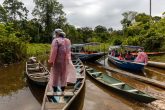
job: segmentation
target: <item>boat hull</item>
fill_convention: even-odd
[[[120,60],[117,58],[110,55],[108,55],[108,60],[118,67],[126,70],[135,71],[142,71],[144,68],[144,64],[140,63],[137,63],[129,61],[124,60]]]
[[[37,85],[42,86],[46,86],[48,82],[48,78],[50,73],[49,72],[45,66],[43,64],[39,63],[38,64],[36,67],[35,63],[34,65],[32,64],[28,64],[30,63],[26,62],[26,75],[29,81]],[[40,67],[40,69],[37,67],[38,66]]]
[[[43,99],[42,106],[41,110],[67,110],[71,104],[78,95],[83,88],[85,83],[85,68],[82,62],[80,61],[82,60],[72,60],[73,63],[77,71],[76,78],[77,76],[77,81],[74,85],[73,87],[69,87],[69,86],[68,84],[65,88],[64,94],[62,95],[57,95],[57,93],[52,91],[50,86],[48,84],[45,90],[44,98]],[[59,98],[62,97],[65,99],[65,102],[59,102],[58,98]],[[54,98],[54,100],[50,100],[50,97]],[[72,93],[70,94],[66,95],[68,94],[65,93]],[[51,96],[50,94],[51,92]]]
[[[103,74],[104,74],[104,78],[97,78],[92,75],[94,75],[92,72],[92,74],[87,70],[86,69],[87,74],[96,81],[100,83],[104,86],[105,86],[114,91],[120,94],[121,94],[127,98],[127,97],[131,98],[140,102],[147,103],[149,103],[157,99],[144,93],[138,90],[137,90],[134,88],[121,81],[116,79],[111,76],[107,75],[104,73],[100,72]],[[127,92],[130,90],[128,89],[132,90],[136,90],[136,93],[135,91],[133,92],[134,91],[130,92]],[[123,84],[125,86],[119,85],[119,84]],[[98,73],[98,71],[95,72]],[[123,88],[125,89],[120,89]],[[109,82],[111,83],[108,83]],[[113,83],[115,84],[112,84]],[[118,82],[118,85],[117,84]]]
[[[102,52],[98,53],[93,53],[89,54],[81,53],[73,53],[73,55],[77,57],[82,61],[86,61],[93,62],[97,60],[103,56],[106,55]]]
[[[160,68],[165,69],[165,63],[161,62],[148,61],[148,65],[147,63],[148,66],[156,67]]]

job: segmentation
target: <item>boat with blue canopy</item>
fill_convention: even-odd
[[[105,55],[105,53],[100,51],[93,51],[95,50],[91,51],[91,49],[89,52],[89,47],[93,47],[94,48],[96,46],[100,45],[100,43],[94,42],[90,43],[78,44],[73,44],[71,47],[72,54],[77,57],[81,60],[84,61],[88,61],[92,62],[97,60],[103,56]]]
[[[137,71],[141,71],[145,68],[143,67],[147,64],[135,62],[134,60],[136,56],[132,55],[132,56],[129,60],[124,58],[125,57],[121,58],[120,59],[121,53],[124,53],[128,51],[136,53],[134,52],[137,52],[138,49],[143,49],[143,47],[137,46],[131,46],[125,45],[123,46],[119,45],[117,46],[111,46],[109,47],[108,60],[112,63],[118,67],[126,70]]]

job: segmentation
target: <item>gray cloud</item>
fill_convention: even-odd
[[[107,27],[107,28],[112,27],[116,29],[121,29],[121,25],[120,22],[122,19],[123,18],[121,14],[124,12],[129,11],[136,11],[140,13],[143,12],[149,14],[149,0],[58,0],[59,2],[63,4],[65,13],[69,23],[74,25],[78,27],[86,27],[84,26],[94,27],[98,25],[103,25]],[[161,15],[165,10],[164,3],[165,5],[165,0],[152,0],[152,14],[153,16],[157,15]],[[26,6],[30,11],[30,14],[34,6],[33,0],[22,0]],[[29,18],[32,18],[32,15],[29,14]],[[1,4],[3,0],[0,0],[0,2]]]

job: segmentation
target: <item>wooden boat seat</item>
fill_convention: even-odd
[[[99,74],[103,72],[94,72],[89,74],[91,74],[91,75],[95,74]]]
[[[44,73],[29,73],[29,76],[45,76],[49,74],[46,72]]]
[[[73,96],[75,94],[72,92],[64,92],[64,94],[61,93],[63,92],[56,92],[58,93],[54,92],[47,92],[47,96]]]
[[[84,65],[73,65],[76,67],[82,67]]]
[[[133,89],[131,90],[127,90],[125,91],[132,92],[137,92],[139,90]]]
[[[28,66],[40,64],[38,63],[32,63],[30,64],[31,63],[27,64]]]
[[[98,80],[99,80],[103,79],[100,77],[95,78]]]
[[[92,68],[88,68],[86,69],[87,71],[94,70]]]
[[[44,68],[42,67],[29,67],[28,70],[31,71],[38,71]]]
[[[84,76],[76,76],[77,79],[84,79]]]
[[[55,110],[53,109],[57,110],[60,110],[67,104],[63,103],[58,103],[46,102],[45,104],[45,108],[49,110]]]
[[[47,76],[35,76],[33,75],[29,77],[37,79],[45,78],[48,78],[48,74]]]
[[[110,84],[113,86],[123,85],[126,84],[122,82],[120,83]]]

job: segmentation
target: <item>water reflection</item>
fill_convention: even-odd
[[[11,92],[15,92],[20,89],[21,89],[26,86],[24,71],[23,71],[25,67],[25,62],[20,62],[22,63],[10,65],[7,67],[2,67],[0,70],[0,95],[4,96],[13,93]]]
[[[8,67],[4,68],[4,67],[0,69],[0,110],[40,110],[43,96],[45,88],[38,86],[37,86],[33,84],[27,80],[27,82],[24,74],[25,66],[25,62],[22,62],[18,64],[14,64]],[[140,103],[132,99],[128,98],[113,91],[112,91],[103,85],[97,82],[91,78],[87,76],[86,83],[83,89],[78,96],[73,102],[70,107],[69,110],[151,110],[152,108],[145,104]],[[112,73],[108,71],[106,71],[100,66],[96,64],[87,64],[89,65],[100,70],[101,71],[113,76],[114,77],[121,80],[138,89],[148,93],[159,98],[165,97],[165,91],[156,87],[134,80],[125,76],[122,76],[119,74]],[[43,56],[39,58],[42,63],[48,67],[47,62],[48,56]],[[106,62],[105,62],[107,66],[112,66]],[[164,78],[160,80],[164,81]],[[162,76],[158,76],[159,78]]]
[[[39,86],[32,82],[33,81],[27,80],[28,86],[32,94],[37,100],[41,105],[42,103],[45,90],[45,87],[43,86]]]

